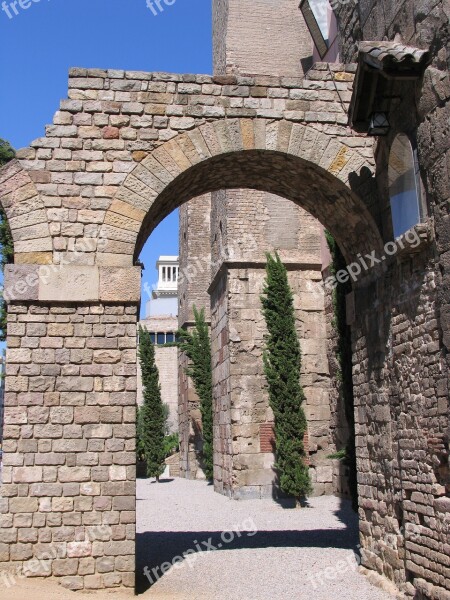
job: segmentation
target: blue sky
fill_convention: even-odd
[[[16,148],[27,146],[34,139],[44,135],[45,125],[50,123],[59,106],[59,101],[67,96],[67,71],[71,66],[185,73],[212,73],[211,0],[176,0],[169,6],[162,0],[163,11],[155,16],[144,0],[20,0],[30,8],[23,9],[16,3],[18,15],[10,7],[10,0],[6,0],[6,5],[13,18],[9,18],[6,11],[0,9],[0,38],[2,42],[0,65],[0,137],[8,140]],[[156,277],[155,263],[159,254],[178,254],[178,214],[172,214],[155,230],[141,254],[141,259],[146,265],[144,280],[152,284]]]

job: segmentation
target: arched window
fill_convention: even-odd
[[[393,226],[394,236],[396,238],[403,234],[415,225],[421,222],[423,215],[421,197],[421,185],[416,152],[413,148],[410,140],[407,135],[402,133],[397,135],[392,145],[389,158],[389,191]]]

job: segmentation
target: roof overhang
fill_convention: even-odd
[[[389,112],[391,101],[390,93],[396,81],[414,81],[420,78],[431,61],[431,52],[417,48],[406,46],[398,42],[374,41],[364,41],[359,44],[358,64],[349,112],[349,123],[354,130],[361,133],[367,133],[369,128],[371,116],[374,112]]]

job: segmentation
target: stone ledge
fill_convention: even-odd
[[[211,283],[206,291],[210,296],[213,292],[220,278],[225,270],[240,270],[244,272],[248,269],[258,269],[265,270],[267,265],[267,261],[256,261],[234,260],[227,259],[222,261],[212,277]],[[291,261],[287,260],[282,262],[288,271],[316,271],[321,274],[322,265],[321,262]],[[242,278],[246,279],[245,273]]]
[[[139,303],[141,295],[141,267],[110,267],[66,265],[61,267],[56,265],[19,264],[6,266],[4,276],[4,297],[7,303],[13,303],[17,301],[36,301],[56,303],[91,302],[122,302]]]

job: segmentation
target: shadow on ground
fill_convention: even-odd
[[[342,503],[341,508],[336,513],[340,521],[346,524],[346,529],[289,530],[273,531],[241,532],[239,536],[236,532],[233,537],[230,532],[214,531],[192,532],[173,532],[169,531],[145,532],[137,535],[136,548],[137,561],[136,566],[136,593],[140,594],[145,592],[163,575],[161,567],[164,563],[171,563],[175,557],[182,557],[185,552],[192,553],[202,551],[223,551],[241,549],[253,549],[275,547],[293,548],[310,547],[351,549],[357,554],[358,535],[357,516],[346,503]]]

